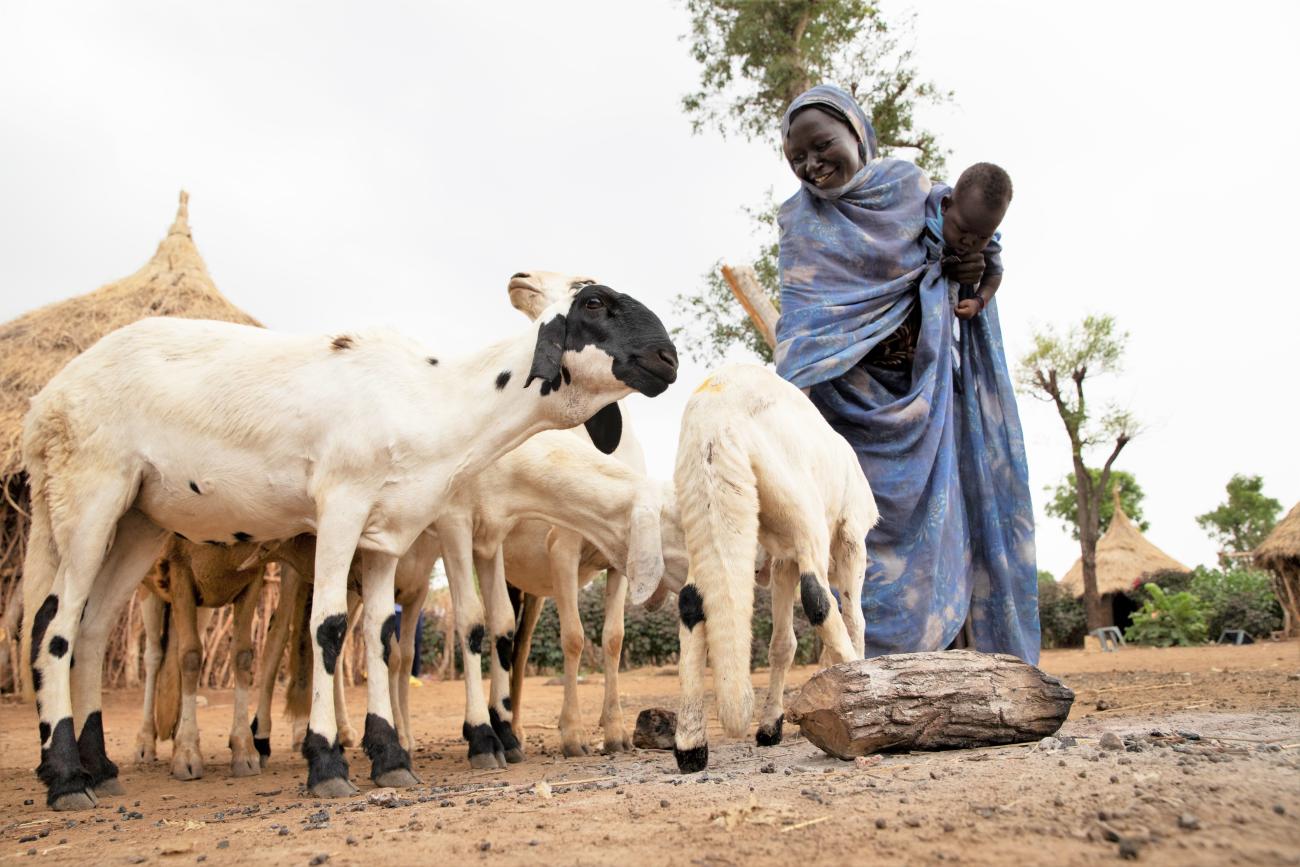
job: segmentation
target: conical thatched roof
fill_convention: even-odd
[[[1257,563],[1266,568],[1278,568],[1278,562],[1289,558],[1300,560],[1300,503],[1298,503],[1275,527],[1260,545],[1254,550],[1254,556]]]
[[[1096,553],[1098,595],[1130,591],[1140,579],[1161,572],[1188,572],[1187,567],[1172,558],[1147,540],[1124,512],[1116,497],[1114,514],[1107,530],[1098,541]],[[1066,591],[1077,597],[1083,594],[1083,564],[1080,558],[1059,582]]]
[[[232,304],[216,288],[194,243],[188,221],[188,193],[181,192],[177,217],[151,260],[134,274],[89,293],[34,310],[0,326],[0,480],[20,471],[20,443],[22,422],[30,399],[69,361],[111,331],[142,318],[160,316],[223,320],[256,325],[257,321]]]

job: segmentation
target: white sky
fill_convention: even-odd
[[[757,203],[771,186],[783,199],[797,184],[769,146],[691,134],[678,100],[698,79],[684,42],[686,11],[671,3],[114,3],[9,2],[0,6],[0,320],[130,274],[150,256],[173,216],[178,188],[189,189],[194,236],[222,293],[275,329],[312,332],[392,324],[449,356],[523,327],[503,288],[511,273],[532,268],[588,273],[647,302],[671,325],[673,295],[694,288],[715,258],[744,261],[758,245],[739,206]],[[952,169],[986,158],[1002,163],[1014,177],[1017,198],[1003,227],[1007,273],[999,298],[1008,351],[1018,358],[1035,324],[1075,322],[1088,312],[1114,313],[1132,334],[1126,372],[1098,389],[1132,409],[1147,425],[1119,462],[1144,485],[1151,540],[1188,565],[1213,561],[1214,550],[1192,518],[1218,504],[1232,472],[1258,473],[1287,508],[1300,498],[1300,463],[1296,459],[1295,315],[1296,181],[1287,172],[1300,141],[1293,89],[1300,76],[1297,4],[931,2],[919,8],[916,57],[925,76],[956,92],[955,104],[922,113],[952,152]],[[658,400],[630,399],[654,475],[670,477],[680,410],[704,369],[685,361],[680,383]],[[1035,497],[1070,468],[1066,440],[1051,408],[1021,400]],[[1039,524],[1040,567],[1061,575],[1078,552],[1056,521]]]

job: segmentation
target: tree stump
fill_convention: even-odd
[[[831,755],[844,759],[890,750],[928,750],[972,748],[1037,740],[1056,732],[1065,721],[1075,694],[1056,679],[1012,656],[963,650],[893,655],[838,664],[814,674],[787,709],[786,718],[800,726],[804,737]]]

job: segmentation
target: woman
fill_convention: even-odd
[[[979,255],[943,263],[941,219],[929,180],[914,164],[877,156],[874,131],[861,108],[846,92],[823,84],[794,100],[781,123],[787,156],[802,188],[782,206],[779,219],[782,315],[777,328],[777,371],[808,394],[826,418],[855,448],[883,516],[867,538],[870,561],[864,595],[868,655],[942,649],[953,643],[969,615],[974,647],[1038,661],[1039,639],[1033,523],[1022,435],[1002,344],[995,300],[955,332],[949,281],[977,284],[989,258]]]

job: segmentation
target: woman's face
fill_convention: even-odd
[[[834,189],[848,183],[862,167],[858,140],[850,127],[840,119],[816,107],[810,107],[799,112],[791,122],[784,144],[784,153],[793,171],[798,178],[822,189]]]

